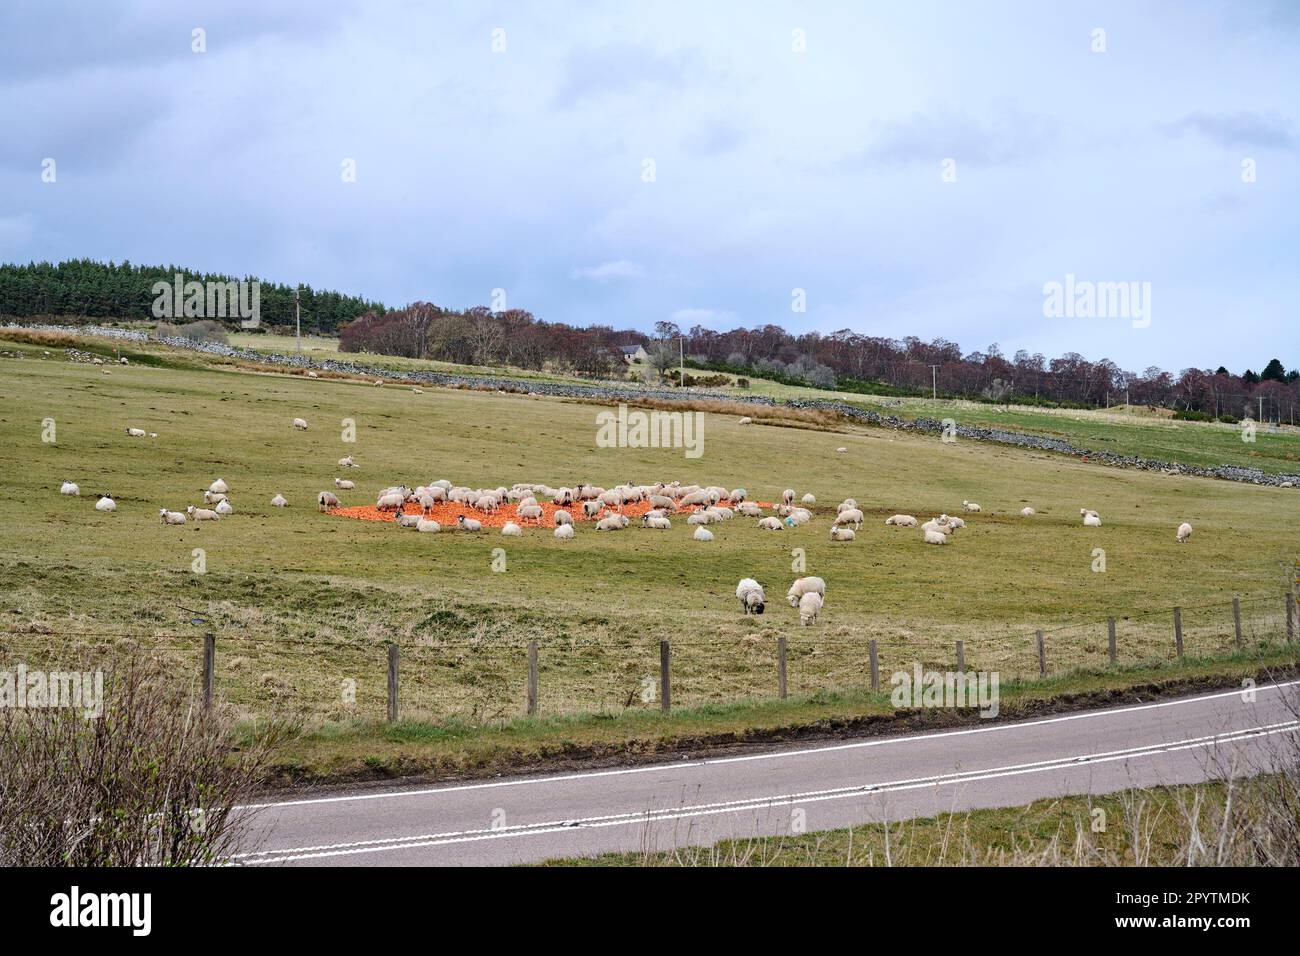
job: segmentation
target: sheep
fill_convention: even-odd
[[[740,502],[736,507],[736,512],[742,516],[756,518],[761,516],[762,509],[757,505],[751,502]]]
[[[812,519],[812,513],[802,508],[793,508],[785,518],[785,522],[788,526],[795,527],[806,523]]]
[[[801,499],[801,504],[805,506],[815,506],[816,502],[815,496],[811,493],[805,493]]]
[[[629,519],[622,515],[608,515],[596,523],[596,531],[612,531],[621,530],[627,526]]]
[[[338,460],[337,466],[343,468],[352,468],[357,467],[352,456],[348,455]]]
[[[976,513],[982,510],[980,506],[974,502],[963,500],[963,507],[966,512],[971,513]]]
[[[288,506],[288,502],[282,495],[278,493],[271,499],[270,506],[282,508]]]
[[[293,428],[300,430],[308,430],[308,424],[306,420],[301,418],[294,418],[292,424]]]
[[[908,527],[917,527],[918,521],[914,516],[902,514],[896,514],[885,520],[885,525],[889,526]]]
[[[753,423],[753,419],[750,417],[741,417],[736,424],[741,425],[748,425]]]
[[[573,519],[570,513],[564,510],[557,510],[553,516],[556,525],[569,524],[573,524]]]
[[[1089,512],[1083,516],[1083,522],[1084,526],[1093,527],[1100,527],[1102,523],[1098,515],[1094,512]]]
[[[521,521],[526,520],[533,520],[540,525],[544,512],[540,505],[533,504],[531,505],[521,505],[516,510],[516,515]]]
[[[378,379],[373,382],[374,387],[381,387],[384,385],[384,381],[382,379]]]
[[[765,608],[765,595],[762,587],[754,578],[741,579],[736,589],[736,597],[740,600],[743,614],[748,615],[752,614],[763,615]]]
[[[185,513],[169,511],[163,507],[160,511],[160,520],[163,525],[181,525],[186,523],[187,517]]]
[[[807,592],[799,599],[798,606],[801,626],[806,626],[815,622],[824,602],[823,596],[816,592]]]
[[[795,497],[796,493],[793,489],[785,489],[782,494],[782,500],[784,504],[788,506],[792,504]]]
[[[343,479],[336,477],[333,482],[338,490],[353,490],[355,487],[355,483],[351,480]]]
[[[378,497],[376,505],[376,509],[380,511],[391,510],[402,510],[406,499],[406,495],[400,492],[387,492]]]
[[[823,579],[814,575],[797,579],[791,586],[787,593],[787,601],[791,607],[798,607],[802,597],[809,593],[816,593],[824,597],[826,587]]]
[[[669,518],[664,515],[658,513],[650,512],[642,516],[642,526],[654,530],[670,530],[672,526]]]
[[[687,521],[688,525],[703,525],[711,523],[717,519],[706,510],[694,511],[688,516]]]
[[[554,537],[558,539],[566,540],[575,538],[574,525],[562,525],[555,528],[554,533]]]
[[[677,504],[672,498],[664,495],[656,494],[651,494],[648,500],[652,507],[673,511],[677,511]]]
[[[692,537],[694,540],[702,542],[709,542],[714,540],[714,534],[706,528],[701,526],[702,527],[697,527]]]
[[[860,527],[864,520],[864,516],[861,510],[857,509],[846,509],[838,514],[834,520],[832,526],[833,528],[852,523],[856,529]]]
[[[846,498],[837,508],[837,512],[838,512],[850,509],[856,509],[859,507],[856,499]]]
[[[128,427],[125,432],[131,437],[141,438],[146,437],[147,432],[143,429],[132,427]]]
[[[1085,517],[1089,515],[1098,515],[1098,512],[1091,509],[1084,508],[1080,508],[1080,515]]]
[[[747,500],[748,493],[745,488],[741,487],[732,490],[726,497],[733,505],[737,505]]]
[[[319,377],[317,372],[308,370],[307,377],[314,379]]]
[[[1031,517],[1036,514],[1035,509],[1029,506],[1025,506],[1027,507],[1022,508],[1020,514],[1024,517]]]
[[[834,526],[830,529],[830,541],[853,541],[856,535],[854,529],[846,527]]]
[[[582,509],[584,516],[590,519],[594,517],[600,512],[602,507],[598,501],[592,500],[586,500],[582,502]]]
[[[218,478],[209,487],[207,490],[215,494],[223,494],[228,493],[229,488],[224,479]]]
[[[961,517],[947,517],[947,525],[950,530],[956,530],[966,527],[966,522]]]
[[[187,514],[196,521],[215,521],[219,520],[219,516],[216,511],[205,509],[196,508],[192,505],[187,508]]]
[[[1193,532],[1192,526],[1188,522],[1184,522],[1179,525],[1176,534],[1176,539],[1178,543],[1184,543],[1189,539]]]
[[[842,454],[847,453],[848,449],[845,447],[837,447],[835,450],[837,454]]]
[[[408,515],[403,513],[395,514],[395,525],[400,528],[417,528],[420,521],[425,517],[421,515]]]
[[[413,394],[424,394],[423,390],[417,386],[411,386],[411,390]]]
[[[78,485],[70,481],[65,481],[61,484],[59,493],[63,495],[80,496],[80,490]]]
[[[339,506],[339,500],[333,493],[326,491],[321,491],[318,496],[318,506],[319,510],[324,511]]]
[[[224,516],[228,516],[234,513],[233,507],[228,500],[223,499],[222,501],[217,504],[215,510],[218,515]]]
[[[775,517],[769,516],[759,520],[758,525],[759,529],[778,531],[782,530],[784,526],[780,520]]]
[[[98,511],[111,513],[116,511],[117,506],[115,500],[109,495],[100,495],[94,507]]]
[[[926,544],[943,545],[947,543],[947,536],[943,533],[937,530],[931,529],[926,529],[924,533],[924,541]]]
[[[467,532],[479,532],[483,529],[481,522],[475,519],[469,519],[462,515],[457,520],[460,530]]]
[[[416,525],[416,531],[424,533],[439,533],[443,529],[437,521],[419,516]]]
[[[519,525],[511,521],[507,521],[502,528],[500,533],[504,536],[523,536],[523,530]]]
[[[227,499],[227,495],[223,493],[215,493],[209,490],[203,492],[203,500],[205,504],[215,505],[216,504]]]

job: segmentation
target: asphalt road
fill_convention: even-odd
[[[1189,782],[1224,776],[1228,766],[1255,773],[1296,741],[1300,681],[1259,687],[1252,702],[1237,690],[1126,707],[911,736],[852,739],[837,743],[777,748],[742,755],[547,776],[524,776],[434,787],[358,792],[248,806],[260,834],[257,851],[239,857],[239,863],[261,865],[497,865],[614,851],[664,850],[690,843],[707,844],[724,838],[786,833],[800,819],[809,831],[977,808],[1022,805],[1040,798]]]

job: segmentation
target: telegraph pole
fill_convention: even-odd
[[[679,372],[680,376],[679,381],[679,386],[684,388],[684,337],[679,336]]]
[[[300,313],[300,304],[299,287],[295,287],[295,312],[296,334],[296,342],[297,352],[301,355],[301,336]]]
[[[932,372],[932,400],[937,400],[937,373],[938,365],[930,365]]]

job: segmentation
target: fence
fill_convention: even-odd
[[[647,642],[436,640],[418,644],[329,641],[298,638],[259,639],[237,634],[158,633],[146,636],[7,631],[0,653],[7,659],[24,650],[27,666],[67,667],[70,654],[100,660],[117,652],[158,654],[194,682],[206,707],[218,695],[250,717],[289,709],[325,719],[378,718],[488,723],[525,715],[555,715],[702,706],[743,700],[888,688],[889,674],[920,664],[925,671],[999,671],[1002,680],[1043,678],[1079,668],[1130,665],[1191,656],[1206,657],[1295,641],[1300,612],[1294,592],[1150,611],[984,640],[849,640],[818,636],[818,628],[795,628],[774,640],[746,636],[733,643],[697,638]]]

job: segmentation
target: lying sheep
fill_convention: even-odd
[[[779,531],[785,527],[779,518],[768,516],[759,520],[758,525],[759,529]]]
[[[1034,508],[1027,506],[1022,508],[1020,514],[1025,517],[1033,517],[1036,513]]]
[[[223,494],[228,493],[229,488],[224,479],[218,478],[209,486],[208,491],[214,494]]]
[[[913,527],[917,526],[918,522],[914,516],[901,514],[896,514],[885,520],[885,525],[889,526],[908,527]]]
[[[423,515],[410,515],[402,513],[395,514],[395,526],[402,528],[417,528],[419,523],[422,519]]]
[[[926,529],[924,533],[924,541],[926,544],[943,545],[947,543],[947,536],[940,531],[932,529]]]
[[[1097,513],[1093,512],[1089,512],[1083,515],[1083,525],[1090,527],[1100,527],[1102,523]]]
[[[355,489],[355,484],[352,480],[342,479],[335,477],[334,482],[338,490],[351,490]]]
[[[160,520],[163,525],[182,525],[186,523],[187,518],[186,513],[169,511],[166,508],[160,509]]]
[[[340,459],[337,462],[338,467],[349,468],[359,467],[355,463],[353,457],[350,455]]]
[[[565,540],[573,539],[575,536],[574,525],[562,525],[555,528],[554,533],[554,537],[558,539]]]
[[[462,515],[457,520],[460,530],[467,532],[479,532],[483,529],[481,522],[475,519],[469,519]]]
[[[321,491],[318,496],[318,510],[325,511],[339,506],[339,500],[333,493],[326,491]]]
[[[219,516],[216,511],[205,509],[200,509],[190,505],[187,509],[187,513],[194,521],[215,521],[219,520]]]
[[[228,516],[234,513],[234,510],[228,499],[224,499],[216,505],[215,511],[219,515],[224,516]]]
[[[736,507],[736,512],[742,516],[756,518],[761,516],[762,510],[759,506],[751,502],[740,502]]]
[[[765,596],[762,586],[754,579],[746,578],[740,580],[736,590],[736,596],[740,600],[743,613],[747,615],[753,614],[762,615],[765,609]]]
[[[833,526],[830,530],[830,541],[853,541],[856,535],[854,529],[841,526]]]
[[[508,520],[502,527],[501,532],[502,536],[523,536],[523,530],[519,525]]]
[[[815,496],[811,493],[805,493],[801,499],[801,504],[808,507],[815,506],[816,502]]]
[[[966,512],[971,513],[979,512],[982,510],[980,506],[974,502],[963,500],[963,506]]]
[[[654,530],[671,530],[672,525],[670,519],[665,515],[654,513],[648,513],[642,517],[642,526]]]
[[[967,527],[964,519],[957,517],[947,517],[947,522],[948,528],[952,531]]]
[[[791,607],[798,607],[801,599],[805,594],[816,593],[824,597],[826,587],[823,579],[814,575],[797,579],[791,586],[787,593],[787,600]]]
[[[847,453],[848,449],[845,447],[837,447],[835,450],[837,454],[842,454]]]
[[[697,527],[692,536],[694,540],[702,542],[709,542],[714,540],[714,536],[713,533],[703,526]]]
[[[278,492],[271,500],[270,504],[274,507],[287,507],[289,502],[280,494]]]
[[[292,424],[294,429],[301,430],[308,430],[308,424],[306,420],[301,418],[294,418]]]
[[[59,493],[63,495],[80,496],[80,490],[78,485],[69,481],[65,481],[61,484]]]
[[[753,420],[751,417],[742,417],[738,420],[737,424],[742,425],[747,425],[752,424]]]
[[[116,511],[117,506],[115,500],[109,495],[100,495],[94,507],[98,511],[111,513]]]
[[[615,531],[623,529],[627,526],[628,519],[622,515],[608,515],[596,523],[596,531]]]
[[[147,432],[143,429],[132,427],[128,427],[125,432],[131,437],[146,437]]]
[[[1188,523],[1184,522],[1179,525],[1176,534],[1176,539],[1178,543],[1185,543],[1191,536],[1193,532],[1192,526]]]
[[[424,533],[440,533],[442,529],[441,525],[435,520],[426,518],[422,516],[417,516],[416,531]]]
[[[209,490],[203,492],[203,500],[205,504],[214,505],[226,500],[228,495],[221,493],[215,493]]]
[[[799,599],[798,606],[801,626],[806,626],[815,622],[824,602],[823,596],[816,592],[807,592]]]

